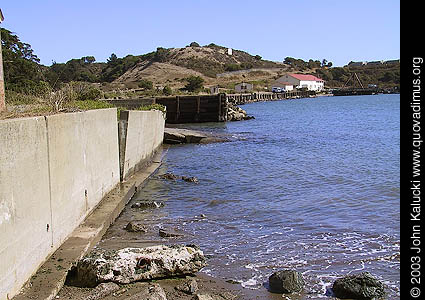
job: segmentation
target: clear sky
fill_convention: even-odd
[[[334,66],[342,66],[351,61],[366,61],[396,59],[400,58],[400,2],[393,0],[288,0],[241,1],[235,0],[158,0],[154,1],[132,0],[113,1],[105,0],[74,0],[70,1],[50,0],[1,0],[0,5],[5,18],[1,26],[15,32],[23,42],[29,43],[43,65],[51,65],[52,61],[65,62],[72,58],[93,55],[97,61],[105,61],[113,52],[122,57],[128,54],[138,55],[153,51],[158,47],[184,47],[194,40],[201,45],[212,43],[245,51],[253,55],[259,55],[268,60],[283,61],[285,57],[320,60],[325,59],[332,62]]]

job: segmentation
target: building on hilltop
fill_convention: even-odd
[[[290,73],[284,75],[276,80],[274,84],[280,84],[278,83],[285,84],[291,84],[297,88],[305,88],[308,90],[312,91],[316,91],[318,92],[323,90],[324,88],[324,80],[313,75],[303,74],[298,74]]]

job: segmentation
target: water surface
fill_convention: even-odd
[[[170,242],[198,243],[209,258],[209,266],[202,271],[213,276],[239,281],[246,288],[265,289],[263,285],[274,271],[287,268],[297,269],[303,273],[307,283],[303,298],[312,299],[329,296],[328,289],[337,277],[367,270],[388,285],[389,299],[399,299],[400,274],[399,255],[400,234],[399,229],[399,147],[399,95],[374,95],[370,96],[325,97],[246,104],[242,107],[257,119],[239,122],[195,124],[184,127],[220,133],[232,137],[232,142],[202,145],[178,145],[170,148],[158,173],[170,172],[178,175],[195,176],[200,180],[198,184],[152,178],[134,200],[141,199],[162,201],[166,204],[155,215],[129,209],[124,213],[134,219],[144,220],[156,230],[161,227],[173,227],[188,233],[185,237]],[[151,240],[169,241],[152,234]],[[272,296],[265,291],[264,300]]]

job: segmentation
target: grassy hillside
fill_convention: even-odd
[[[230,56],[227,47],[212,44],[201,46],[194,42],[183,48],[159,48],[155,51],[141,55],[130,55],[120,58],[113,53],[106,62],[96,62],[95,56],[87,56],[70,60],[65,63],[54,63],[50,66],[42,66],[30,45],[22,42],[13,32],[3,28],[1,30],[6,92],[9,102],[22,99],[21,94],[30,95],[28,102],[33,102],[33,98],[49,96],[52,91],[60,89],[69,84],[78,94],[80,99],[86,99],[90,95],[98,97],[131,97],[194,92],[208,92],[208,87],[219,86],[226,92],[233,92],[236,84],[242,82],[253,83],[255,91],[268,91],[275,80],[287,72],[300,72],[306,74],[313,74],[325,80],[325,86],[330,88],[343,86],[353,72],[357,73],[364,85],[373,84],[385,88],[399,86],[400,78],[400,64],[353,67],[333,67],[331,62],[314,60],[305,61],[289,57],[284,58],[283,63],[264,60],[258,55],[252,55],[246,52],[233,49]],[[189,77],[197,77],[202,85],[194,91],[185,90]],[[77,82],[86,84],[73,84]]]

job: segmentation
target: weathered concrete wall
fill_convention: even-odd
[[[29,118],[0,121],[0,267],[0,299],[6,299],[8,294],[10,299],[51,251],[52,244],[51,218],[49,184],[47,138],[46,123],[44,117]]]
[[[0,121],[0,300],[11,298],[37,269],[63,242],[68,236],[93,209],[108,192],[119,183],[119,166],[118,141],[116,109],[105,109],[92,111],[41,117]]]
[[[121,151],[122,169],[122,177],[125,178],[132,174],[143,166],[150,158],[163,141],[165,123],[164,114],[160,111],[130,111],[126,112],[122,112],[125,117],[121,117],[121,122],[126,123],[125,139],[121,139],[125,144],[125,151]]]
[[[47,116],[48,141],[51,184],[53,239],[54,245],[60,245],[73,230],[77,227],[99,202],[120,180],[119,173],[117,118],[116,109],[91,110],[83,113],[75,113]]]

